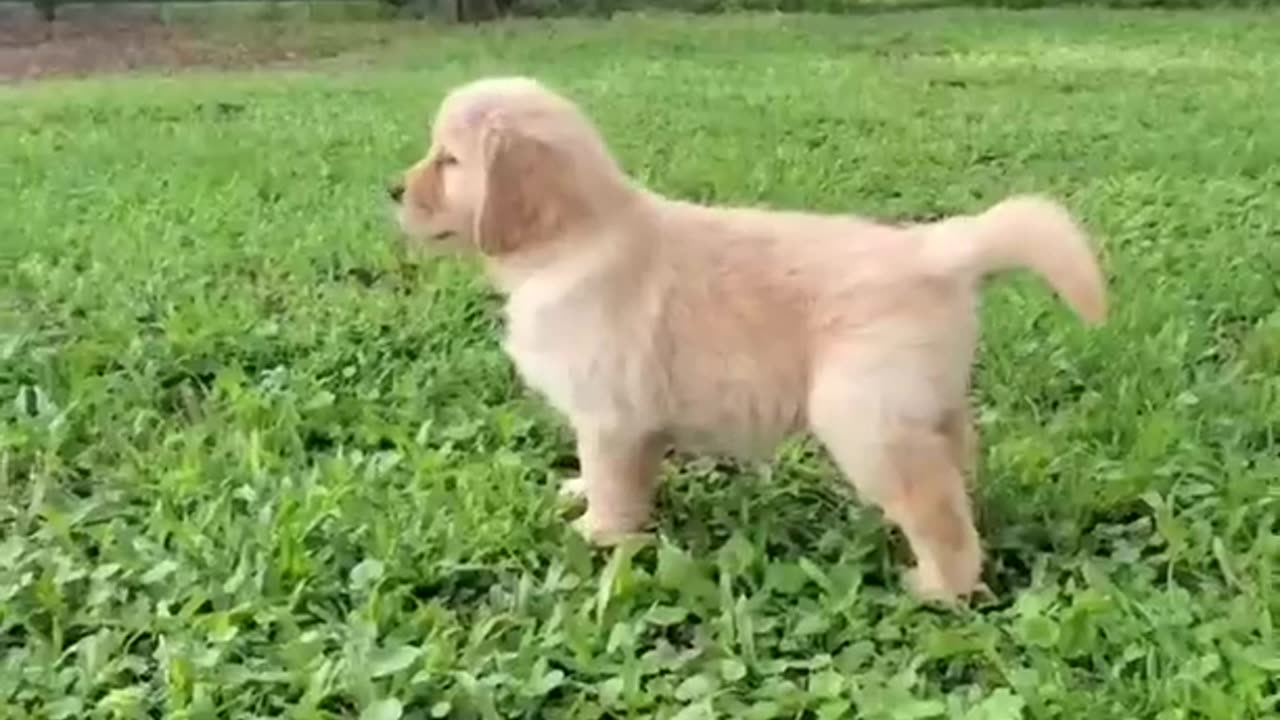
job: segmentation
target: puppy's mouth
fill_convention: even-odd
[[[453,230],[442,229],[438,230],[430,230],[424,227],[422,223],[411,216],[403,205],[395,205],[394,210],[396,221],[400,228],[406,235],[419,241],[434,242],[441,242],[453,238],[458,234]]]

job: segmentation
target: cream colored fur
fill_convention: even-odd
[[[635,185],[619,168],[591,123],[572,103],[530,79],[497,77],[457,88],[442,103],[428,155],[407,173],[397,193],[401,225],[410,236],[443,246],[478,249],[493,280],[507,296],[507,350],[525,380],[566,416],[576,432],[582,475],[566,487],[586,495],[587,508],[577,525],[591,540],[607,543],[643,529],[649,520],[660,461],[668,446],[762,458],[791,433],[813,432],[864,498],[878,505],[907,536],[918,564],[908,580],[924,598],[953,599],[980,587],[981,551],[965,487],[975,450],[966,394],[975,350],[979,283],[990,272],[1023,267],[1035,270],[1089,322],[1105,316],[1104,283],[1085,235],[1060,205],[1038,197],[1013,197],[980,214],[903,228],[851,216],[701,206],[658,196]]]

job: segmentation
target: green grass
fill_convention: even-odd
[[[841,19],[817,17],[631,18],[605,25],[578,21],[401,34],[381,48],[302,71],[122,78],[0,89],[0,696],[0,718],[518,717],[982,719],[1045,718],[1275,718],[1280,711],[1280,538],[1280,122],[1280,15],[947,12]],[[688,198],[915,216],[976,209],[1018,190],[1061,195],[1100,237],[1115,313],[1103,329],[1085,330],[1035,281],[1010,277],[988,289],[975,394],[985,446],[978,502],[995,599],[955,613],[919,606],[898,585],[906,550],[808,442],[786,447],[768,471],[695,458],[668,465],[657,541],[608,553],[588,550],[569,528],[555,489],[574,464],[568,430],[516,380],[498,345],[498,305],[473,266],[406,257],[382,201],[383,182],[421,152],[428,114],[448,86],[489,72],[533,72],[582,101],[631,171],[657,189]]]

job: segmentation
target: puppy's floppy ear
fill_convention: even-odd
[[[505,254],[548,240],[564,230],[575,212],[581,212],[582,205],[568,174],[573,170],[548,143],[521,132],[496,118],[490,121],[483,134],[485,171],[480,207],[475,219],[474,240],[483,253],[493,256]]]

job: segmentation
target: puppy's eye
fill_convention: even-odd
[[[437,159],[436,161],[438,165],[446,167],[456,165],[458,162],[457,158],[452,154],[445,152],[441,152],[437,155]]]

